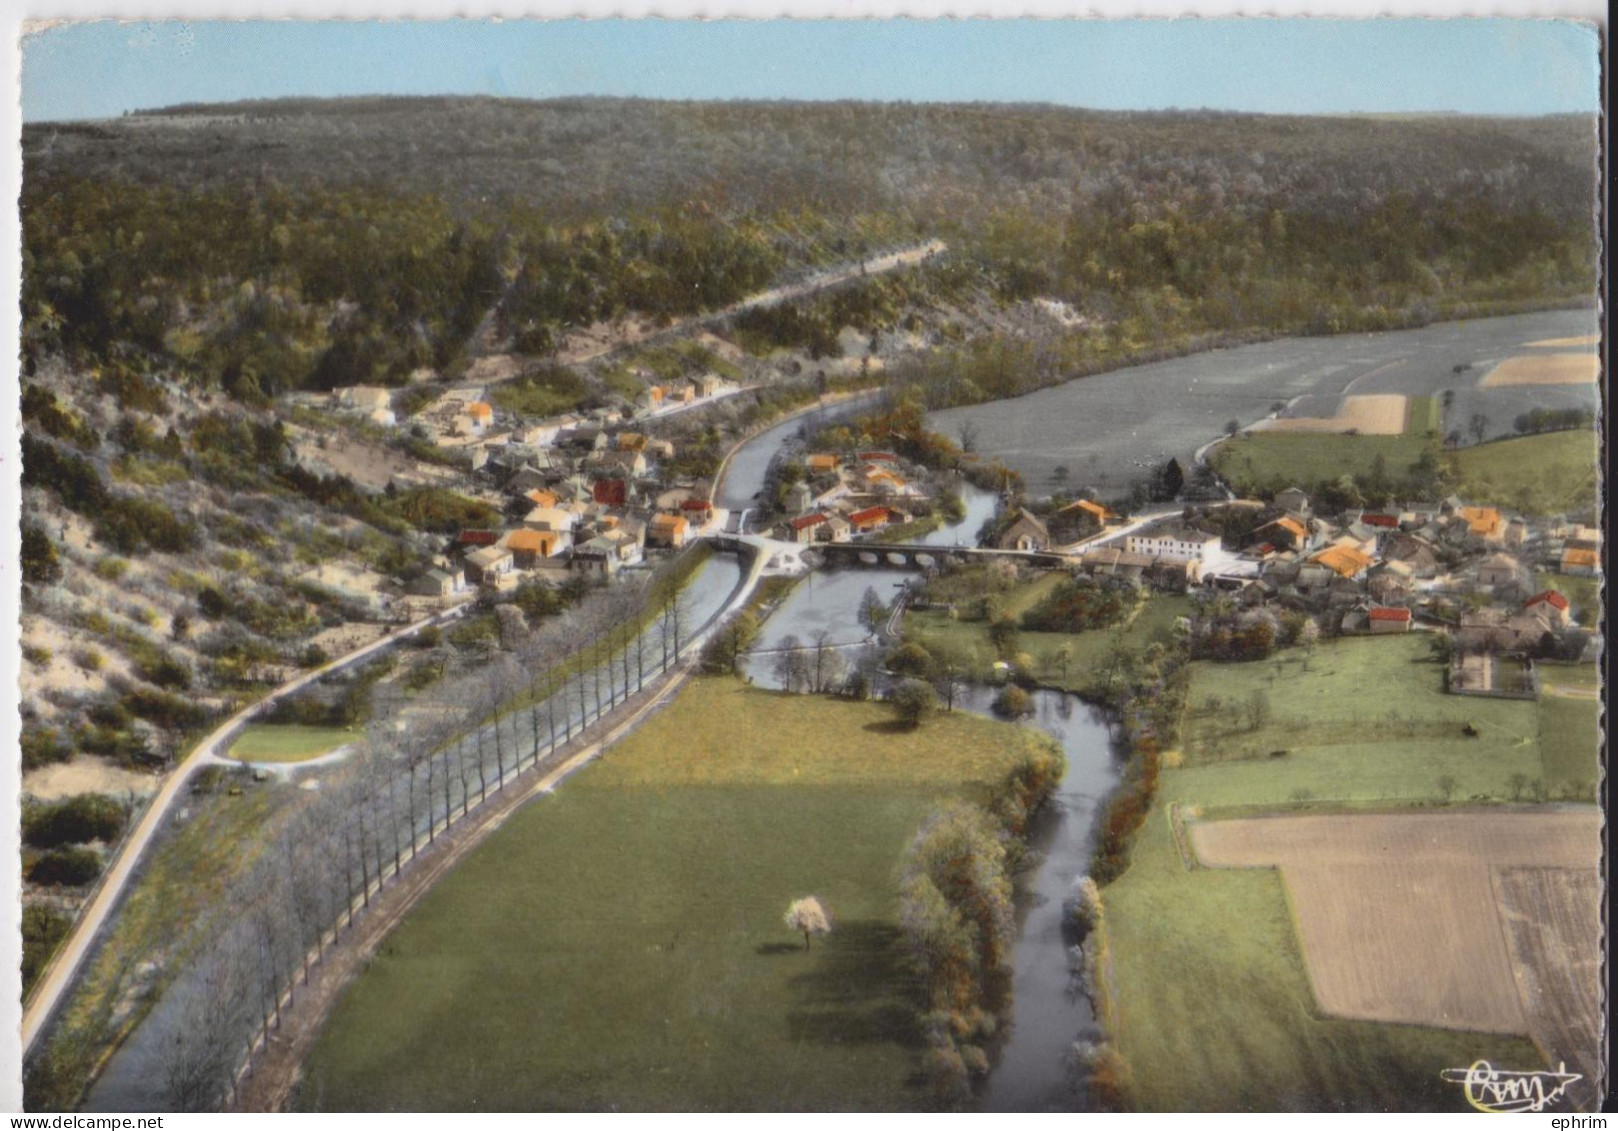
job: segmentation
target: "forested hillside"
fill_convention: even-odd
[[[504,289],[499,325],[523,352],[548,353],[567,329],[633,311],[663,319],[721,306],[793,272],[910,240],[940,235],[953,247],[944,296],[1003,303],[1046,297],[1071,303],[1091,333],[1110,327],[1106,352],[1126,352],[1167,336],[1213,331],[1326,332],[1400,324],[1460,311],[1588,296],[1594,285],[1595,121],[1587,119],[1288,118],[1206,113],[1107,113],[1034,106],[639,102],[396,98],[183,107],[94,124],[32,124],[25,132],[25,353],[32,360],[59,348],[81,358],[125,354],[246,392],[380,380],[400,384],[413,369],[453,367],[473,327]],[[826,328],[762,327],[783,345],[826,334]]]

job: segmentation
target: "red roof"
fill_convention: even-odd
[[[1558,591],[1550,590],[1539,593],[1524,604],[1526,609],[1540,603],[1547,603],[1557,610],[1566,612],[1569,608],[1569,603],[1566,597]]]
[[[791,519],[788,525],[794,530],[802,530],[827,521],[827,515],[818,512]]]
[[[1377,607],[1369,609],[1369,619],[1374,621],[1407,622],[1411,620],[1411,612],[1408,608]]]
[[[856,526],[860,526],[875,522],[887,520],[891,512],[886,507],[876,506],[854,512],[848,516],[851,523]]]
[[[463,545],[491,546],[497,543],[500,537],[499,532],[486,530],[462,530],[458,536],[457,543]]]
[[[709,511],[713,509],[713,504],[709,501],[705,499],[687,499],[680,504],[682,510],[693,511]]]
[[[1361,520],[1365,525],[1388,528],[1396,528],[1400,525],[1396,516],[1385,514],[1366,514],[1361,516]]]
[[[599,504],[606,505],[621,506],[625,504],[627,496],[627,481],[615,479],[595,480],[592,485],[592,493],[593,501]]]

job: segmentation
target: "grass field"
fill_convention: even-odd
[[[324,755],[363,736],[347,728],[294,725],[253,724],[244,728],[228,752],[228,756],[242,761],[272,763],[296,763]]]
[[[1503,505],[1534,514],[1590,510],[1596,506],[1599,477],[1599,449],[1595,431],[1575,430],[1510,438],[1454,451],[1448,456],[1457,494],[1473,502]]]
[[[1183,748],[1167,756],[1156,802],[1136,840],[1129,869],[1104,891],[1110,952],[1108,1026],[1131,1069],[1137,1102],[1151,1110],[1410,1109],[1463,1110],[1458,1090],[1436,1078],[1439,1070],[1476,1061],[1539,1063],[1539,1055],[1526,1039],[1375,1022],[1326,1019],[1315,1005],[1284,887],[1276,871],[1186,870],[1170,822],[1170,812],[1196,808],[1206,816],[1301,810],[1381,808],[1527,796],[1542,776],[1554,792],[1560,776],[1593,764],[1596,747],[1594,714],[1576,719],[1561,708],[1594,706],[1577,700],[1495,701],[1443,695],[1442,672],[1421,636],[1336,641],[1318,646],[1305,672],[1297,649],[1255,665],[1194,664]],[[1270,715],[1256,731],[1229,709],[1262,690]],[[1481,732],[1475,739],[1460,732],[1469,721]]]
[[[1020,632],[1019,647],[1034,659],[1037,675],[1043,682],[1073,690],[1085,688],[1117,641],[1135,650],[1143,647],[1159,633],[1172,630],[1175,620],[1192,612],[1190,599],[1182,596],[1155,596],[1146,601],[1127,624],[1080,633]],[[979,678],[987,678],[996,654],[988,633],[988,621],[952,619],[944,610],[908,611],[904,617],[905,636],[929,648],[945,645],[975,658],[974,670]],[[1039,576],[1001,597],[1001,609],[1019,616],[1039,602],[1065,578],[1062,573],[1055,571]],[[1065,674],[1057,653],[1065,647],[1070,651]]]
[[[1421,434],[1385,435],[1357,435],[1281,432],[1257,432],[1230,439],[1215,448],[1210,456],[1214,467],[1240,494],[1272,493],[1298,484],[1307,487],[1324,480],[1334,480],[1346,474],[1369,475],[1378,456],[1383,457],[1386,474],[1395,480],[1408,476],[1430,443]]]
[[[916,991],[898,948],[897,868],[903,846],[939,798],[987,789],[1032,737],[1018,728],[961,714],[936,718],[915,731],[896,729],[886,707],[759,691],[729,679],[701,679],[689,685],[671,706],[555,793],[518,813],[416,908],[341,1002],[307,1065],[300,1107],[336,1110],[547,1110],[904,1109],[926,1104],[917,1087]],[[809,950],[780,920],[791,898],[822,895],[838,918],[837,930]]]

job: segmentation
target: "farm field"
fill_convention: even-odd
[[[1603,1004],[1601,994],[1601,926],[1597,910],[1602,896],[1602,878],[1595,869],[1517,869],[1495,873],[1495,887],[1522,1000],[1527,1006],[1530,1033],[1540,1048],[1584,1077],[1569,1094],[1577,1106],[1594,1111],[1605,1067],[1599,1055]]]
[[[1156,802],[1136,838],[1128,871],[1104,889],[1112,964],[1106,1004],[1107,1025],[1131,1070],[1135,1101],[1148,1110],[1210,1110],[1252,1108],[1461,1110],[1465,1102],[1436,1073],[1484,1057],[1496,1063],[1539,1063],[1542,1057],[1525,1037],[1325,1017],[1316,1004],[1280,874],[1262,870],[1188,869],[1173,830],[1178,819],[1229,817],[1284,811],[1357,810],[1532,798],[1535,783],[1547,776],[1552,797],[1574,791],[1557,776],[1595,765],[1595,715],[1557,722],[1552,702],[1465,699],[1442,694],[1442,669],[1419,636],[1333,641],[1317,646],[1305,673],[1300,649],[1253,664],[1194,664],[1182,748],[1167,755]],[[1231,712],[1260,690],[1270,706],[1258,730]],[[1475,723],[1479,738],[1463,735],[1465,722]],[[1564,751],[1574,769],[1561,769]]]
[[[254,724],[245,727],[226,755],[244,762],[295,763],[321,756],[357,739],[357,734],[348,728],[295,725]]]
[[[953,437],[967,421],[978,429],[979,451],[1001,459],[1031,484],[1047,484],[1056,466],[1070,466],[1074,485],[1095,487],[1106,499],[1126,495],[1129,483],[1172,455],[1186,466],[1199,448],[1221,435],[1230,420],[1245,428],[1266,417],[1274,407],[1304,396],[1340,399],[1351,384],[1353,394],[1432,398],[1456,391],[1446,427],[1463,426],[1475,412],[1486,417],[1486,437],[1509,435],[1515,416],[1534,407],[1596,407],[1597,391],[1592,385],[1476,388],[1482,370],[1456,372],[1454,367],[1510,356],[1529,342],[1588,334],[1595,321],[1592,311],[1570,310],[1433,324],[1417,330],[1281,340],[1132,367],[1084,378],[1009,400],[930,413],[928,427]],[[1259,485],[1274,475],[1286,486],[1298,479],[1366,470],[1380,450],[1393,473],[1421,455],[1420,429],[1416,435],[1342,437],[1343,445],[1312,454],[1332,436],[1270,434],[1252,451]],[[1216,461],[1225,450],[1244,451],[1256,436],[1214,449]],[[1271,448],[1276,441],[1293,441],[1295,446]],[[1148,435],[1157,441],[1143,451]]]
[[[1508,1034],[1529,1032],[1528,1017],[1521,1005],[1492,884],[1497,872],[1526,868],[1597,872],[1600,856],[1600,813],[1593,806],[1570,810],[1512,811],[1449,810],[1439,813],[1378,813],[1270,817],[1190,823],[1190,840],[1199,862],[1213,868],[1278,868],[1295,917],[1314,994],[1322,1010],[1331,1016]],[[1599,898],[1583,906],[1572,934],[1588,940],[1592,957],[1599,952]],[[1552,1056],[1566,1056],[1572,1050],[1552,1049]]]
[[[1257,431],[1272,431],[1318,433],[1352,433],[1362,435],[1399,435],[1405,433],[1409,408],[1406,397],[1395,394],[1378,394],[1365,396],[1349,396],[1344,398],[1336,413],[1330,417],[1289,417],[1258,422],[1253,428]]]
[[[970,715],[941,716],[912,731],[895,729],[887,707],[751,690],[734,679],[701,679],[692,682],[670,706],[555,793],[522,810],[429,894],[382,947],[367,973],[348,989],[308,1062],[299,1103],[305,1110],[912,1109],[927,1103],[912,1081],[919,1053],[914,990],[898,945],[896,869],[903,846],[938,799],[985,790],[1014,760],[1032,733]],[[828,901],[838,928],[810,949],[780,921],[789,900],[813,892]]]
[[[1479,384],[1483,388],[1520,385],[1536,386],[1545,385],[1590,384],[1598,379],[1600,368],[1599,358],[1589,353],[1545,354],[1521,356],[1507,359],[1492,369]]]
[[[1576,430],[1510,438],[1466,448],[1448,454],[1455,481],[1455,491],[1464,498],[1506,505],[1534,514],[1590,510],[1596,505],[1599,480],[1599,452],[1597,435],[1594,431]]]

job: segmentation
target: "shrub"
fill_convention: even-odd
[[[70,760],[73,752],[71,748],[61,741],[55,728],[45,727],[25,727],[20,738],[22,766],[25,770]]]
[[[999,692],[993,703],[993,708],[996,713],[1008,718],[1016,718],[1027,714],[1031,709],[1031,701],[1026,691],[1015,685],[1007,685]]]
[[[43,646],[30,644],[22,644],[21,651],[24,660],[37,667],[43,668],[48,666],[53,661],[53,654],[49,648]]]
[[[113,797],[94,793],[77,795],[57,802],[25,805],[22,821],[22,838],[24,843],[35,848],[48,849],[70,844],[82,844],[98,840],[107,843],[115,841],[125,826],[127,814],[123,805]]]
[[[21,552],[20,563],[23,580],[35,584],[49,584],[61,580],[63,569],[54,543],[42,526],[24,522],[21,533]]]
[[[48,850],[35,859],[27,870],[26,877],[30,882],[43,886],[57,886],[78,887],[92,882],[102,871],[102,861],[99,853],[87,848],[73,846]]]

